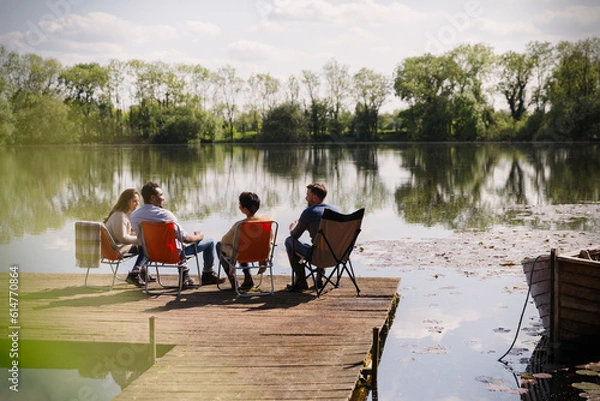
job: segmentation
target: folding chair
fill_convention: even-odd
[[[183,251],[186,244],[182,243],[177,239],[180,237],[180,227],[176,224],[172,222],[141,222],[139,227],[140,235],[142,239],[143,248],[146,255],[147,261],[145,272],[145,292],[150,295],[161,295],[166,294],[179,296],[183,288],[184,271],[188,269],[186,261],[192,258],[196,258],[196,263],[199,279],[201,281],[200,268],[196,245],[194,242],[194,255],[186,256]],[[178,283],[176,286],[172,285],[167,285],[162,282],[160,271],[163,268],[177,268],[178,272]],[[148,284],[149,282],[150,268],[153,264],[156,271],[157,282],[164,290],[159,291],[150,289]]]
[[[88,285],[88,281],[90,269],[100,267],[101,263],[108,264],[111,269],[112,275],[112,283],[108,286],[111,291],[118,276],[118,269],[121,263],[128,260],[136,255],[132,253],[121,254],[116,243],[108,231],[104,224],[98,222],[82,221],[77,221],[75,225],[76,251],[76,261],[78,267],[87,268],[84,285],[90,288],[103,288],[101,287]]]
[[[341,214],[329,209],[325,209],[320,222],[319,228],[308,257],[300,261],[314,281],[318,298],[329,283],[338,289],[341,277],[345,271],[356,288],[357,293],[360,297],[360,290],[356,280],[350,257],[361,229],[362,220],[364,215],[364,207],[350,214]],[[333,267],[328,276],[325,272],[325,268]]]
[[[245,221],[237,224],[235,230],[231,258],[221,253],[219,262],[218,275],[220,279],[221,265],[224,264],[230,267],[235,291],[238,297],[245,297],[269,295],[274,295],[273,262],[273,257],[278,227],[278,223],[272,220],[266,221]],[[246,269],[256,270],[260,277],[260,282],[246,293],[241,293],[236,276],[237,271]],[[268,270],[270,279],[271,289],[267,292],[257,291],[262,283],[263,273]],[[220,284],[216,284],[220,290]]]

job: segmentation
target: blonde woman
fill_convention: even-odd
[[[108,216],[104,219],[104,223],[107,229],[117,243],[122,254],[129,253],[139,254],[132,270],[127,276],[126,281],[139,287],[143,287],[145,283],[143,279],[144,275],[143,269],[145,264],[145,256],[140,241],[135,233],[132,229],[130,218],[131,213],[138,208],[140,201],[140,196],[138,191],[132,187],[122,192],[118,200],[111,210]]]

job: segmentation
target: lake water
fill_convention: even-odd
[[[165,207],[176,213],[185,229],[201,231],[218,240],[241,215],[237,207],[237,197],[241,191],[255,191],[262,199],[261,210],[281,223],[276,256],[276,274],[289,274],[283,243],[288,224],[297,218],[304,206],[305,184],[319,180],[329,187],[328,201],[348,212],[364,207],[367,211],[358,243],[383,240],[444,238],[463,230],[489,230],[493,227],[526,224],[536,226],[536,221],[522,221],[511,218],[513,210],[530,206],[600,202],[600,162],[597,145],[503,144],[359,144],[250,146],[216,145],[185,147],[98,147],[34,147],[0,150],[0,201],[0,249],[1,271],[7,271],[10,264],[18,264],[21,272],[75,272],[74,222],[78,220],[102,220],[125,187],[140,188],[148,179],[160,184],[166,196]],[[541,333],[535,307],[528,307],[524,316],[525,336],[521,336],[516,351],[507,357],[507,365],[496,361],[511,345],[526,294],[505,290],[523,284],[522,274],[470,277],[456,270],[435,266],[401,270],[370,266],[370,261],[358,254],[352,259],[358,276],[401,276],[401,301],[382,357],[378,394],[379,400],[517,400],[521,397],[508,391],[490,391],[499,385],[518,387],[513,372],[523,368]],[[579,220],[577,229],[596,229]]]

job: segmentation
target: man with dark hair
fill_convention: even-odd
[[[325,209],[330,209],[334,211],[339,211],[337,207],[324,203],[327,193],[327,189],[325,185],[321,183],[312,183],[307,186],[306,199],[308,207],[302,212],[298,220],[294,222],[290,225],[290,236],[286,238],[285,245],[289,260],[296,279],[288,288],[290,290],[301,290],[309,288],[306,281],[306,276],[303,265],[298,262],[303,258],[309,256],[311,248],[311,244],[305,243],[299,240],[304,232],[308,231],[312,242],[318,231],[321,218]]]
[[[222,254],[231,257],[233,246],[235,231],[238,224],[247,221],[252,221],[271,220],[267,215],[256,215],[256,213],[260,207],[260,200],[257,194],[250,192],[242,192],[239,196],[239,209],[246,217],[246,218],[235,223],[216,245],[217,256]],[[249,269],[244,269],[244,280],[239,288],[243,290],[251,289],[254,285]],[[223,258],[219,258],[224,271],[225,271],[230,279],[231,284],[233,288],[235,287],[234,278],[229,265],[226,265]]]
[[[139,235],[138,229],[139,225],[142,221],[155,222],[172,222],[176,224],[180,227],[180,237],[177,239],[182,243],[191,243],[182,250],[186,255],[190,255],[194,252],[193,243],[197,246],[198,252],[202,254],[203,258],[204,264],[201,280],[202,285],[215,284],[219,281],[216,273],[213,269],[214,255],[213,250],[214,246],[214,242],[211,238],[206,238],[202,232],[187,233],[181,226],[173,213],[163,207],[165,199],[162,190],[158,184],[153,182],[148,182],[142,188],[141,192],[144,204],[131,214],[131,222],[133,230]],[[185,269],[183,279],[185,285],[190,286],[194,285],[194,281],[189,275],[188,269]]]

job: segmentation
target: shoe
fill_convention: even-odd
[[[185,287],[189,287],[194,286],[195,282],[194,281],[189,275],[189,269],[185,269],[183,272],[183,284]]]
[[[240,290],[248,290],[254,287],[254,284],[252,280],[248,281],[245,280],[239,287]]]
[[[292,292],[306,290],[309,288],[306,282],[298,282],[294,284],[287,284],[286,289],[288,292]]]
[[[130,284],[132,284],[136,286],[141,288],[145,287],[145,283],[138,272],[133,272],[128,274],[125,281]]]
[[[220,284],[224,282],[226,278],[219,278],[215,272],[211,271],[212,272],[203,272],[202,275],[201,281],[202,285],[208,285],[215,284],[219,283]]]
[[[146,268],[145,267],[141,269],[140,270],[140,276],[145,278],[146,276]],[[156,282],[156,277],[150,274],[148,276],[148,282]]]

